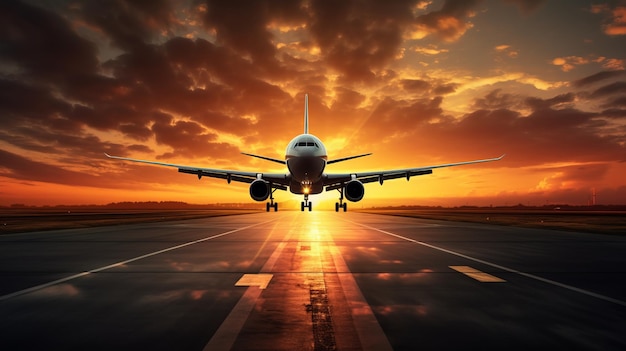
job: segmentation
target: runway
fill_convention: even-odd
[[[0,239],[0,350],[54,349],[77,350],[389,350],[508,349],[626,350],[626,237],[428,220],[358,213],[286,211],[191,220],[2,235]]]

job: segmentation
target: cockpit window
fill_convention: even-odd
[[[309,146],[309,147],[313,146],[317,148],[319,148],[319,145],[317,143],[313,142],[298,142],[294,144],[294,147]]]

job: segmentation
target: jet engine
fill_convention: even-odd
[[[345,196],[347,200],[354,202],[360,201],[363,198],[364,194],[364,187],[362,183],[360,181],[356,180],[350,180],[352,181],[347,182],[345,186]]]
[[[271,190],[269,182],[259,179],[258,179],[253,181],[250,185],[250,190],[249,190],[251,198],[256,201],[265,201],[269,197]]]

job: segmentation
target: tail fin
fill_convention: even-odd
[[[304,119],[304,134],[308,134],[309,125],[308,110],[308,94],[305,94],[305,100]]]

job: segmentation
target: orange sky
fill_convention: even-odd
[[[327,172],[387,169],[420,166],[508,155],[496,163],[437,170],[431,175],[366,185],[365,199],[352,207],[386,205],[497,205],[561,203],[586,204],[595,188],[598,204],[626,204],[626,77],[624,69],[626,34],[625,1],[553,2],[539,0],[399,1],[185,1],[112,2],[60,0],[43,2],[17,1],[0,3],[0,121],[0,205],[102,204],[121,201],[183,201],[191,203],[251,202],[246,185],[180,174],[172,169],[107,160],[102,153],[214,168],[286,172],[280,165],[243,156],[240,151],[282,158],[288,141],[301,132],[304,94],[309,93],[311,131],[325,143],[330,159],[372,151],[373,156],[328,166]],[[287,192],[276,192],[277,202],[296,207],[301,198]],[[311,199],[330,208],[339,194],[334,191]]]

